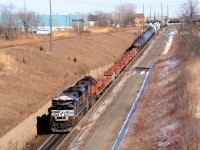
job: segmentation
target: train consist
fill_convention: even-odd
[[[133,43],[130,48],[128,48],[122,57],[111,67],[105,72],[103,76],[96,79],[90,76],[86,76],[76,82],[76,84],[68,88],[63,91],[57,96],[52,99],[52,106],[50,109],[50,113],[51,117],[50,122],[52,132],[67,132],[69,128],[75,126],[76,124],[87,112],[95,103],[104,92],[129,64],[137,55],[142,48],[151,38],[155,33],[163,27],[163,24],[160,22],[156,22],[147,28],[145,32],[136,39]]]

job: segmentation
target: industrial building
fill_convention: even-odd
[[[79,30],[87,30],[88,26],[88,15],[84,14],[70,14],[68,15],[52,15],[52,26],[53,30],[59,30],[74,29],[78,29],[79,27]],[[50,28],[50,16],[48,15],[39,15],[40,21],[38,29],[41,30],[49,30]]]

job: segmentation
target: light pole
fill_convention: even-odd
[[[49,0],[50,8],[50,53],[52,50],[52,15],[51,4],[51,0]]]
[[[161,19],[163,19],[163,12],[162,5],[162,1],[161,3]]]
[[[78,34],[79,32],[79,12],[78,14]]]
[[[121,13],[119,11],[118,15],[119,13],[119,27],[121,27],[121,19],[120,15]]]
[[[143,16],[143,29],[144,27],[144,23],[145,19]],[[143,5],[143,15],[144,17],[144,3]]]
[[[152,20],[151,17],[151,4],[150,7],[150,20]]]
[[[90,27],[90,14],[88,14],[88,30]]]

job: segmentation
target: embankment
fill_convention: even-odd
[[[65,88],[71,85],[81,77],[84,75],[89,74],[93,76],[99,76],[103,71],[107,69],[108,65],[114,62],[120,58],[124,52],[131,44],[136,37],[139,31],[134,29],[132,29],[123,31],[91,35],[80,35],[79,37],[53,41],[53,48],[52,53],[48,52],[49,48],[49,42],[17,46],[11,48],[1,49],[0,62],[0,136],[1,148],[7,149],[14,148],[20,149],[24,145],[18,142],[21,141],[27,141],[33,138],[37,132],[37,117],[47,113],[50,104],[49,100],[54,96],[60,93]],[[7,145],[8,147],[3,147],[3,144]],[[98,72],[96,68],[101,68]],[[100,67],[104,66],[104,70]],[[20,125],[22,121],[24,125]],[[31,136],[26,137],[27,134]]]

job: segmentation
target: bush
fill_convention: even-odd
[[[77,58],[75,56],[73,60],[76,64],[77,61]]]
[[[42,46],[40,46],[40,49],[41,51],[44,50]]]

